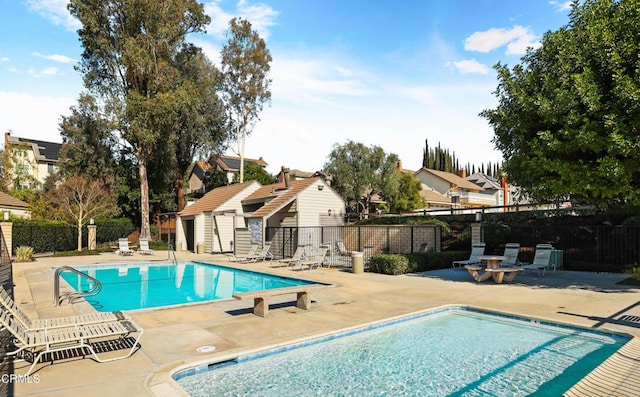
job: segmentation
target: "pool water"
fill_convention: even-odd
[[[198,262],[168,263],[123,264],[77,267],[76,269],[101,281],[102,289],[98,295],[86,299],[98,311],[132,310],[231,298],[234,293],[310,284],[310,281],[278,276]],[[89,289],[90,281],[71,272],[63,272],[62,277],[76,291]]]
[[[174,375],[174,379],[192,396],[234,395],[273,396],[435,396],[559,396],[622,346],[628,339],[607,334],[598,334],[565,327],[547,326],[503,316],[499,317],[460,309],[444,311],[361,332],[351,332],[345,336],[326,338],[294,348],[288,347],[235,360],[186,370]]]

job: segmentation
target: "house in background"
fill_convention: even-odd
[[[228,184],[233,183],[235,176],[239,174],[240,166],[240,157],[224,155],[218,155],[213,158],[213,163],[210,163],[203,160],[199,160],[194,163],[188,179],[188,187],[186,193],[205,193],[204,178],[205,173],[214,167],[226,174]],[[259,159],[244,158],[245,165],[248,163],[253,163],[258,165],[263,168],[267,168],[268,164],[261,156]]]
[[[11,136],[10,132],[5,132],[4,150],[8,155],[9,168],[11,176],[10,183],[12,188],[29,188],[42,186],[48,176],[56,172],[58,168],[59,154],[62,144]],[[15,182],[16,186],[12,186]]]
[[[263,186],[254,181],[220,187],[212,190],[179,213],[176,228],[176,246],[190,250],[202,246],[202,252],[213,253],[234,251],[239,252],[246,252],[252,243],[261,245],[268,241],[276,241],[275,245],[282,243],[283,235],[267,235],[267,228],[291,227],[293,230],[300,227],[343,226],[345,202],[320,176],[299,180],[293,180],[286,174],[283,182]],[[315,244],[322,242],[321,229],[313,231],[308,230],[302,235],[295,235],[296,244]]]
[[[493,194],[485,194],[483,188],[465,179],[465,175],[460,176],[453,173],[430,169],[424,167],[414,173],[414,176],[420,180],[427,188],[441,195],[450,199],[452,208],[469,207],[495,206],[500,204],[496,202],[496,199]]]
[[[509,192],[507,191],[505,196],[505,189],[503,186],[502,182],[493,177],[483,173],[474,173],[466,178],[466,179],[482,188],[482,195],[493,196],[494,200],[493,204],[489,204],[489,206],[495,206],[510,205]]]
[[[29,219],[31,217],[31,213],[29,204],[18,199],[3,192],[0,192],[0,212],[5,213],[13,214],[13,215]]]

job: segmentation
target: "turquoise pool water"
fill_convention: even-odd
[[[76,269],[97,279],[102,283],[102,290],[98,295],[87,298],[88,302],[99,311],[132,310],[231,298],[234,293],[286,287],[313,283],[309,281],[272,275],[199,262],[160,263],[102,265],[77,267]],[[90,286],[89,281],[71,272],[64,272],[61,277],[75,290],[87,290]]]
[[[362,396],[559,396],[622,346],[628,339],[623,337],[543,324],[504,316],[496,316],[464,309],[446,309],[408,319],[378,326],[372,329],[354,331],[219,363],[192,368],[173,375],[174,379],[192,396]]]

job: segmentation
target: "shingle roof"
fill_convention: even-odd
[[[3,192],[0,192],[0,206],[4,207],[25,208],[29,208],[29,204],[18,199]]]
[[[194,203],[178,213],[178,215],[183,216],[196,215],[208,211],[212,211],[216,209],[240,192],[248,187],[252,184],[260,184],[256,181],[249,181],[239,184],[233,184],[216,188],[208,192]]]
[[[452,204],[451,199],[433,190],[429,189],[424,189],[419,192],[421,198],[422,196],[427,203],[435,203],[448,204]]]
[[[299,180],[292,180],[290,186],[287,190],[284,183],[277,183],[263,186],[244,199],[242,203],[252,203],[264,200],[272,199],[249,216],[254,217],[267,217],[291,202],[297,197],[300,192],[320,179],[322,179],[318,177]]]
[[[423,167],[415,173],[417,174],[422,171],[430,173],[450,183],[451,184],[463,189],[475,191],[479,191],[483,189],[475,184],[455,174],[448,172],[431,169]]]
[[[225,155],[220,155],[216,157],[216,162],[221,169],[225,171],[239,171],[240,167],[240,157],[229,156]],[[262,167],[266,167],[268,164],[261,157],[258,159],[244,158],[244,163],[254,163],[259,165]]]
[[[484,189],[492,189],[497,190],[501,189],[501,185],[498,180],[486,174],[482,173],[475,173],[466,178],[466,179]]]
[[[50,142],[18,137],[12,136],[8,136],[9,143],[12,144],[21,144],[19,143],[34,145],[36,146],[35,150],[36,159],[41,160],[43,159],[49,161],[57,162],[59,159],[59,153],[61,149],[62,145],[61,143]]]

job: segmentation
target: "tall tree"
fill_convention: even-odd
[[[217,93],[221,83],[221,74],[202,53],[200,49],[189,44],[183,48],[177,59],[181,77],[178,88],[178,92],[181,97],[177,111],[178,115],[173,132],[175,136],[175,151],[176,163],[174,179],[174,186],[177,197],[177,209],[182,210],[185,206],[185,198],[184,187],[186,174],[194,158],[207,158],[216,153],[222,152],[229,137],[225,124],[226,120],[224,106]]]
[[[203,5],[193,0],[71,0],[68,7],[72,15],[80,20],[82,27],[78,32],[83,48],[82,60],[77,68],[83,75],[86,89],[102,98],[113,116],[119,137],[131,147],[136,159],[140,179],[141,219],[141,238],[150,238],[148,165],[158,147],[170,143],[180,98],[176,93],[175,81],[180,79],[180,73],[176,66],[176,56],[185,43],[187,34],[203,31],[210,18],[204,14]]]
[[[350,140],[343,145],[334,144],[332,150],[324,167],[324,171],[328,174],[333,175],[334,179],[332,186],[345,200],[352,209],[364,216],[369,212],[369,208],[372,198],[376,195],[384,196],[398,188],[399,176],[396,170],[398,159],[396,154],[386,154],[382,148],[378,146],[368,147],[361,143],[357,143]]]
[[[501,64],[496,65],[499,83],[495,93],[499,100],[497,108],[485,110],[480,114],[487,119],[495,131],[494,142],[505,158],[504,167],[511,181],[519,185],[532,197],[543,202],[569,197],[581,202],[606,207],[620,203],[635,203],[640,202],[640,79],[638,64],[640,57],[640,5],[639,0],[586,0],[573,3],[568,25],[544,35],[541,48],[529,51],[513,69]]]
[[[264,104],[269,102],[271,97],[270,86],[271,80],[268,76],[272,57],[264,41],[252,27],[249,21],[239,18],[235,18],[230,21],[230,28],[227,33],[228,41],[224,46],[221,53],[221,70],[223,77],[222,89],[221,94],[227,110],[229,119],[229,127],[234,139],[239,143],[238,154],[240,158],[240,183],[244,182],[244,157],[246,136],[250,133]]]

